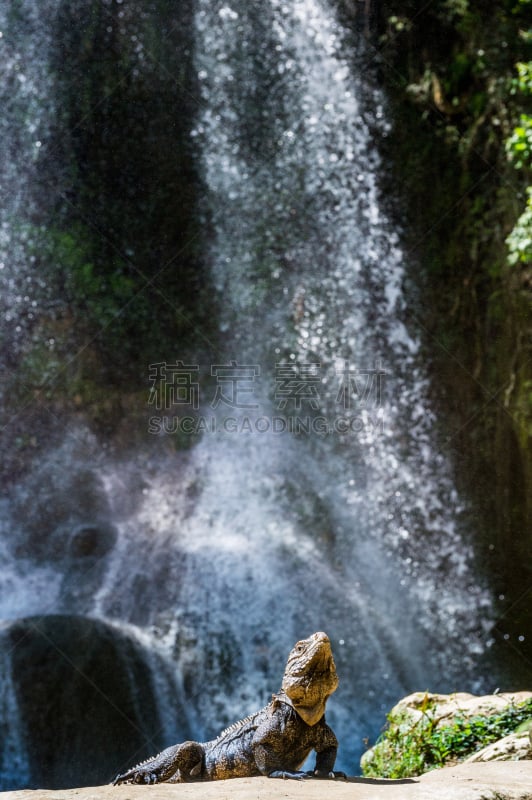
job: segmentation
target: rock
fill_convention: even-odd
[[[495,761],[519,760],[532,759],[532,750],[531,731],[527,730],[520,732],[511,734],[485,747],[465,760],[464,763],[469,763]]]
[[[441,727],[449,724],[457,717],[468,719],[479,716],[487,717],[502,713],[510,705],[517,705],[532,699],[532,691],[520,691],[518,692],[505,692],[489,695],[479,696],[468,693],[441,694],[422,692],[414,693],[402,699],[391,711],[389,717],[395,720],[401,718],[404,725],[417,722],[429,713],[431,718],[436,721],[436,727]]]
[[[452,763],[458,760],[456,752],[449,752],[445,758],[445,748],[435,754],[426,744],[428,737],[437,731],[458,722],[499,715],[512,706],[516,706],[532,700],[532,692],[528,691],[498,693],[493,695],[478,696],[467,693],[455,693],[450,695],[421,692],[414,693],[400,700],[389,714],[387,734],[361,757],[362,772],[367,776],[418,775],[441,764],[439,758]],[[482,749],[486,754],[480,761],[529,759],[532,755],[527,731],[523,736],[504,737],[510,740],[497,749],[496,743]],[[465,758],[469,742],[465,743],[459,757]],[[471,748],[474,747],[474,736],[471,735]]]
[[[416,779],[389,780],[350,778],[346,781],[309,780],[305,781],[275,780],[259,777],[200,783],[176,784],[158,784],[151,786],[104,786],[56,791],[35,790],[6,793],[6,800],[177,800],[286,800],[384,800],[485,800],[496,797],[500,800],[530,800],[532,783],[532,761],[465,764],[433,771]]]
[[[110,781],[120,768],[151,755],[165,745],[149,660],[140,643],[125,631],[99,620],[66,615],[25,618],[14,622],[1,631],[0,644],[10,654],[13,692],[16,709],[6,724],[20,728],[21,738],[18,755],[27,763],[28,786],[57,788],[98,784]],[[11,751],[3,752],[8,743],[0,724],[0,767]]]

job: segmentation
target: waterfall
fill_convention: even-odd
[[[20,717],[17,705],[11,665],[4,638],[0,633],[0,640],[2,647],[0,654],[0,729],[2,733],[0,748],[0,775],[2,779],[2,791],[28,784],[29,780],[28,760],[24,735],[20,725]]]
[[[48,296],[43,278],[35,269],[34,233],[39,215],[39,204],[31,187],[36,180],[36,168],[43,146],[50,132],[55,110],[49,91],[49,74],[46,68],[52,43],[50,30],[59,2],[48,2],[39,6],[35,3],[0,4],[0,88],[3,112],[2,127],[2,145],[0,149],[0,177],[2,192],[2,202],[0,210],[0,312],[2,316],[2,349],[0,357],[3,370],[14,370],[21,351],[24,337],[28,337],[33,323],[42,307],[56,304],[60,299]]]
[[[105,636],[122,630],[116,653],[126,653],[133,640],[151,679],[142,684],[137,672],[128,679],[136,698],[139,686],[153,686],[155,726],[160,746],[188,737],[203,739],[259,707],[279,688],[287,652],[296,640],[323,629],[331,638],[341,685],[329,704],[328,720],[341,740],[337,768],[356,774],[364,738],[377,736],[385,712],[401,695],[414,690],[480,690],[483,678],[477,664],[489,644],[490,594],[477,577],[470,533],[463,524],[467,502],[457,494],[447,460],[438,448],[420,346],[409,323],[411,298],[404,295],[406,260],[379,193],[380,160],[375,138],[387,134],[387,106],[381,92],[361,70],[365,44],[353,41],[324,0],[197,0],[194,7],[193,61],[198,87],[191,138],[206,192],[200,209],[205,253],[219,307],[216,337],[209,333],[201,353],[176,350],[174,363],[146,365],[146,434],[143,445],[111,445],[77,413],[54,419],[52,436],[11,485],[2,508],[0,607],[4,621],[59,615],[105,622]],[[3,166],[10,202],[2,220],[4,320],[12,334],[10,353],[24,352],[24,327],[30,315],[62,303],[33,271],[27,229],[12,220],[26,217],[35,149],[42,151],[55,109],[46,72],[54,42],[38,34],[58,12],[59,2],[19,4],[27,13],[17,45],[34,44],[23,74],[10,60],[21,98],[33,98],[22,127],[13,118],[3,124],[12,145],[24,130],[25,147]],[[0,675],[0,700],[13,721],[3,755],[16,753],[12,774],[1,773],[5,786],[29,784],[21,718],[8,657]],[[123,25],[139,41],[134,2]],[[13,47],[14,34],[0,38],[0,47]],[[2,17],[0,31],[16,25]],[[32,193],[45,208],[48,198]],[[95,781],[113,778],[99,771]]]

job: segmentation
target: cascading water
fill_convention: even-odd
[[[253,2],[196,0],[194,20],[194,61],[200,88],[192,137],[207,193],[203,206],[206,254],[220,302],[219,335],[208,356],[175,355],[200,402],[150,403],[150,440],[144,448],[104,449],[100,438],[74,417],[12,490],[4,503],[0,608],[8,630],[12,620],[58,614],[97,618],[124,632],[142,653],[154,687],[162,743],[210,736],[227,723],[254,710],[278,689],[287,652],[296,639],[323,628],[331,637],[341,683],[327,714],[341,741],[337,768],[356,773],[364,738],[376,736],[385,711],[405,692],[428,688],[442,690],[482,688],[474,666],[488,643],[489,594],[477,584],[471,546],[461,524],[463,506],[431,434],[434,424],[416,342],[405,327],[404,266],[398,238],[381,207],[376,181],[380,166],[370,127],[385,128],[386,113],[381,94],[357,74],[358,50],[323,0]],[[2,659],[0,699],[10,722],[0,762],[6,787],[31,784],[11,666],[17,644],[10,643]],[[35,73],[24,77],[34,94],[46,83],[47,41],[35,55]],[[26,258],[12,251],[9,281],[36,281]],[[39,95],[31,125],[46,127],[52,103]],[[13,210],[3,218],[2,242],[7,252],[13,241]],[[198,430],[187,449],[173,449],[175,425],[182,436]],[[145,400],[162,399],[157,379]],[[19,175],[29,183],[25,154]],[[6,185],[15,203],[19,197],[12,182]],[[44,3],[51,18],[60,4]],[[18,313],[12,302],[3,319]]]

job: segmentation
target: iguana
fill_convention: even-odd
[[[296,644],[289,654],[280,690],[266,707],[226,728],[216,739],[203,743],[189,741],[169,747],[157,755],[116,777],[113,784],[203,781],[264,775],[272,778],[343,777],[343,773],[332,773],[338,745],[335,735],[325,721],[325,708],[327,699],[337,688],[338,680],[329,639],[325,633],[318,632]],[[312,749],[316,752],[315,768],[311,773],[301,772],[301,767]]]

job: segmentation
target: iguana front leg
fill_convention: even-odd
[[[299,770],[292,770],[284,768],[280,759],[271,747],[266,744],[257,744],[253,751],[256,764],[262,774],[272,778],[277,778],[303,780],[311,777],[307,773]]]
[[[337,750],[337,745],[332,745],[327,748],[316,752],[316,760],[314,769],[311,774],[316,777],[335,777],[333,769],[336,758]]]
[[[150,784],[165,782],[185,782],[199,779],[203,768],[204,756],[204,750],[200,742],[189,741],[170,747],[160,753],[126,772],[117,776],[113,782],[113,786],[125,783]]]

